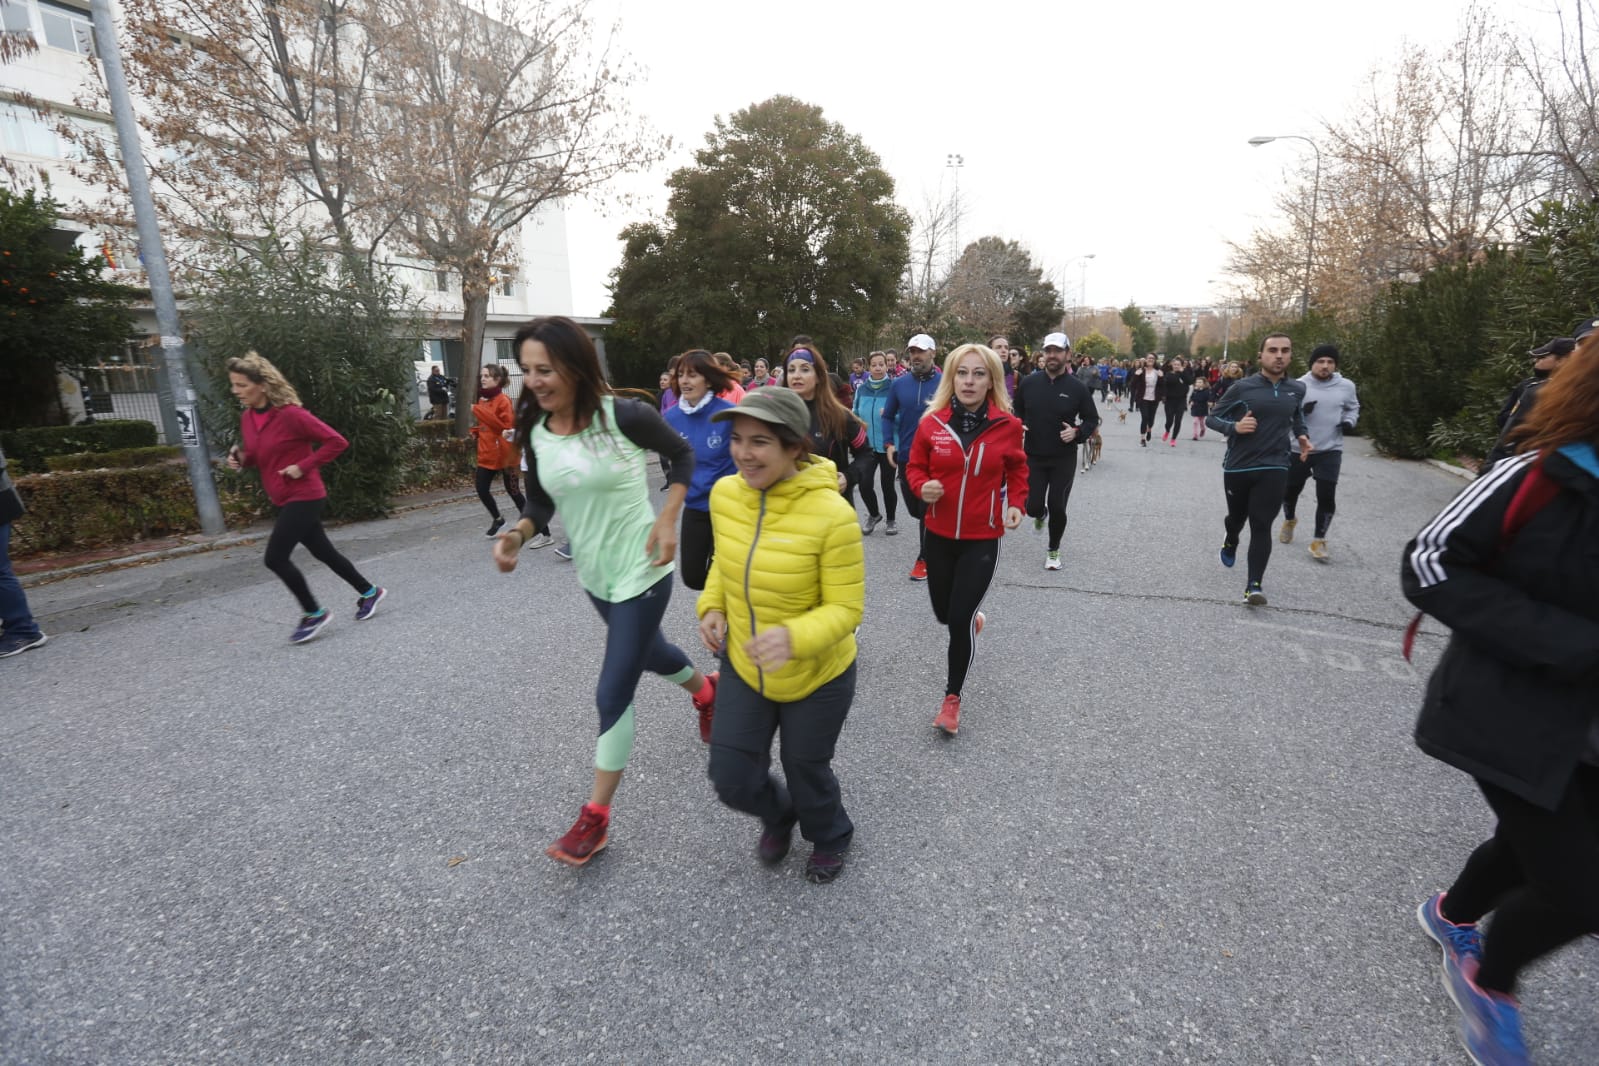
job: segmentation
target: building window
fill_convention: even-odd
[[[450,275],[448,271],[442,270],[434,270],[434,281],[435,291],[440,292],[450,292]]]
[[[499,295],[511,297],[516,295],[515,272],[511,267],[501,267],[498,272],[498,283],[496,291]]]
[[[0,29],[8,33],[27,33],[31,38],[32,32],[30,14],[26,6],[15,2],[7,2],[0,5]]]
[[[516,358],[513,346],[513,338],[495,338],[496,361],[500,363],[516,363]]]
[[[20,105],[8,104],[0,107],[0,141],[7,152],[60,159],[65,156],[57,133],[44,117]]]
[[[94,54],[92,22],[90,13],[46,0],[40,0],[39,4],[46,45],[88,56]]]

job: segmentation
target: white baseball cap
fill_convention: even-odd
[[[1064,350],[1071,350],[1071,343],[1067,335],[1061,332],[1047,334],[1043,341],[1042,347],[1046,349],[1052,347],[1058,347]]]
[[[924,333],[912,337],[907,341],[905,346],[907,349],[914,348],[929,351],[936,351],[936,343],[932,337]]]

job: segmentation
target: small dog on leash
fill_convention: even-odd
[[[1081,457],[1081,471],[1086,473],[1099,461],[1102,453],[1103,439],[1100,432],[1097,428],[1084,447],[1080,449]]]
[[[1125,409],[1119,412],[1118,418],[1118,422],[1124,424],[1127,419],[1128,413]]]

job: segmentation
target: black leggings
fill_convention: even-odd
[[[988,591],[997,566],[999,539],[955,540],[929,532],[926,539],[927,584],[935,616],[949,630],[946,695],[960,695],[975,653],[975,617]]]
[[[1169,401],[1165,406],[1165,420],[1164,429],[1174,440],[1181,427],[1184,417],[1186,404],[1180,401],[1174,404]]]
[[[1586,933],[1599,932],[1599,768],[1580,764],[1557,809],[1550,812],[1483,780],[1478,783],[1499,820],[1492,837],[1474,851],[1443,901],[1443,916],[1455,923],[1473,923],[1491,911],[1494,915],[1485,935],[1478,985],[1497,991],[1513,994],[1518,973],[1525,965]]]
[[[1027,456],[1029,478],[1027,511],[1028,517],[1039,518],[1048,515],[1049,551],[1058,551],[1067,523],[1067,505],[1076,474],[1076,449],[1069,449],[1064,455],[1051,457]]]
[[[1138,400],[1137,404],[1140,416],[1139,434],[1145,437],[1149,436],[1155,422],[1156,414],[1160,406],[1160,400]]]
[[[290,557],[296,545],[303,544],[309,552],[362,595],[373,587],[330,542],[320,520],[326,497],[314,500],[290,502],[281,508],[267,543],[264,560],[266,567],[274,572],[296,598],[306,614],[312,614],[321,609],[302,573],[292,562]]]
[[[704,589],[708,571],[714,557],[714,542],[711,518],[708,511],[685,508],[682,513],[678,551],[680,570],[684,584],[691,589],[699,591]]]
[[[1224,486],[1228,509],[1224,520],[1225,544],[1235,549],[1246,520],[1249,526],[1251,541],[1248,550],[1248,584],[1254,585],[1262,582],[1272,549],[1272,525],[1283,502],[1289,473],[1283,467],[1249,471],[1224,473]]]
[[[479,466],[475,472],[475,483],[478,496],[493,518],[497,519],[501,517],[497,503],[491,492],[491,487],[497,474],[501,476],[503,485],[515,505],[516,512],[520,513],[526,507],[526,500],[520,490],[518,471],[514,468],[496,470]]]
[[[875,451],[861,461],[859,485],[862,499],[866,506],[868,514],[875,517],[880,514],[876,490],[873,484],[873,473],[877,474],[880,484],[887,516],[890,521],[895,520],[897,512],[897,498],[894,469],[888,462],[885,451]]]
[[[1283,511],[1285,518],[1293,520],[1298,499],[1307,480],[1314,477],[1316,484],[1315,538],[1321,539],[1327,536],[1336,508],[1336,486],[1340,471],[1342,454],[1341,450],[1331,450],[1323,452],[1313,452],[1307,460],[1291,459]]]
[[[912,492],[907,479],[904,463],[902,461],[898,468],[898,481],[907,511],[911,517],[917,519],[919,538],[918,560],[924,560],[927,535],[925,521],[925,513],[927,505],[921,498]]]

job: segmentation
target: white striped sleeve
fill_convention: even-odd
[[[1422,589],[1442,583],[1447,577],[1441,561],[1448,539],[1460,525],[1498,489],[1519,473],[1536,457],[1536,453],[1530,452],[1502,460],[1487,474],[1475,481],[1463,491],[1418,534],[1410,558],[1410,564]]]

